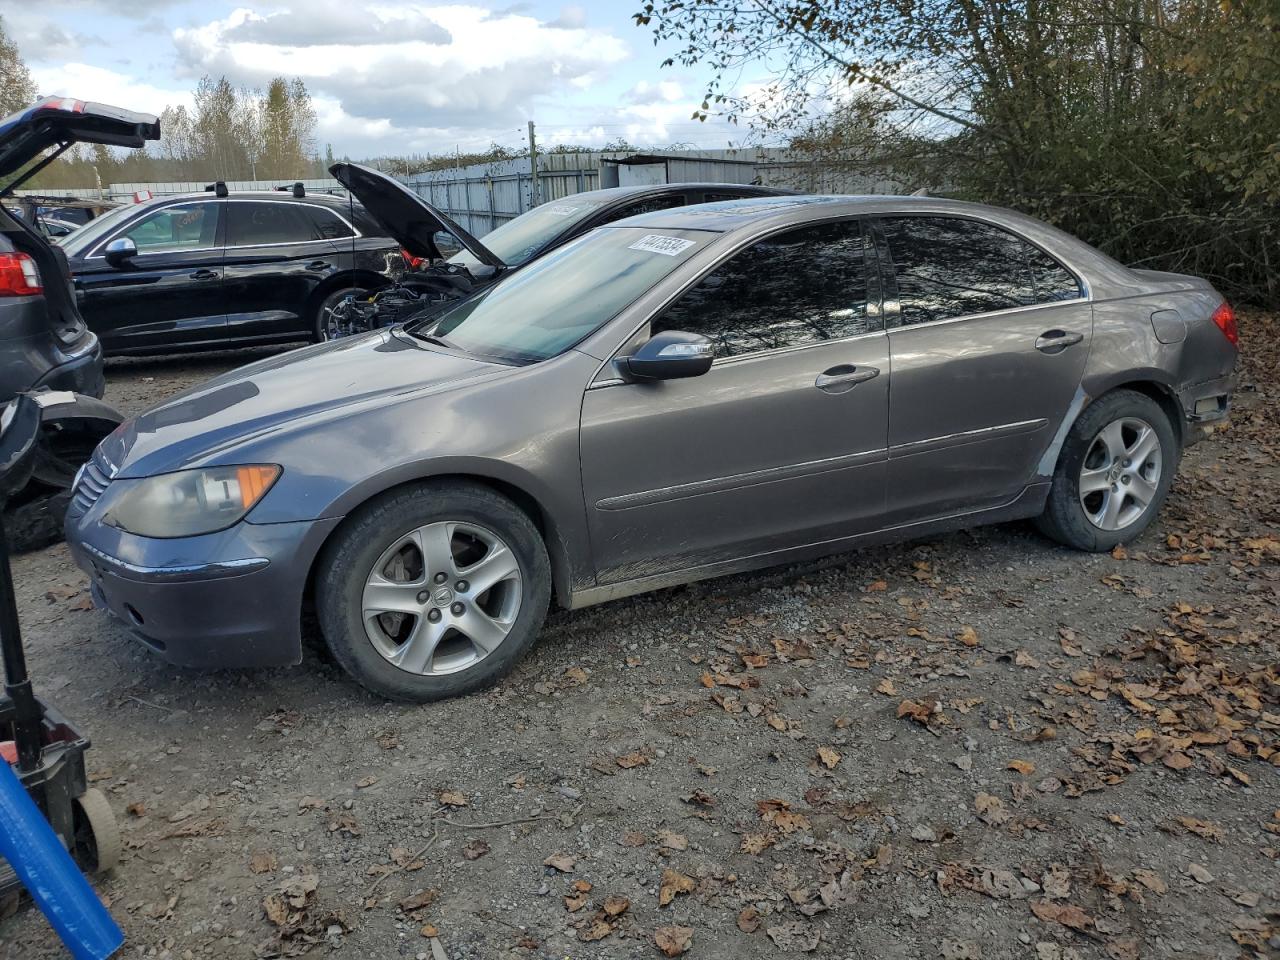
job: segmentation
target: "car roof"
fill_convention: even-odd
[[[658,184],[634,185],[590,190],[571,194],[552,200],[546,200],[543,205],[555,203],[580,206],[584,203],[594,207],[604,206],[643,196],[659,196],[692,192],[739,193],[748,198],[781,195],[787,193],[781,189],[752,184],[708,182],[678,182]],[[721,202],[739,202],[735,201],[716,201]]]
[[[347,196],[321,193],[307,194],[301,197],[294,196],[291,191],[265,190],[241,190],[229,192],[226,197],[217,197],[213,191],[199,191],[180,194],[168,194],[154,197],[133,205],[139,209],[175,202],[221,199],[236,200],[258,200],[288,202],[308,202],[320,204],[348,206],[350,202]]]

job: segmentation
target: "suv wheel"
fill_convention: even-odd
[[[344,329],[334,316],[334,310],[347,296],[357,295],[367,292],[364,287],[352,286],[337,289],[327,295],[318,305],[312,324],[312,333],[314,341],[318,343],[341,338],[349,335],[350,331]]]
[[[1134,391],[1118,390],[1099,399],[1085,410],[1067,435],[1043,515],[1038,520],[1039,529],[1054,540],[1081,550],[1101,552],[1137,538],[1152,523],[1169,490],[1178,462],[1178,442],[1166,413],[1153,399]]]
[[[360,509],[324,550],[316,582],[317,612],[326,642],[335,658],[362,686],[395,700],[424,702],[466,693],[489,684],[509,671],[534,642],[546,615],[551,589],[549,560],[540,535],[527,515],[507,499],[478,484],[428,483],[396,491]]]

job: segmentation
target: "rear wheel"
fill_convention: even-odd
[[[549,561],[539,533],[527,515],[507,499],[478,484],[434,483],[403,489],[371,503],[342,528],[322,554],[316,582],[317,611],[326,643],[337,661],[363,686],[390,699],[424,702],[469,692],[491,683],[511,669],[533,643],[545,617],[551,591]]]
[[[1177,438],[1164,410],[1151,398],[1134,391],[1118,390],[1099,399],[1085,410],[1066,438],[1044,513],[1037,522],[1043,533],[1062,543],[1085,551],[1105,551],[1136,538],[1152,523],[1169,490],[1178,462]]]
[[[73,800],[73,824],[74,834],[72,852],[75,859],[86,872],[93,873],[103,873],[115,867],[119,860],[122,848],[118,824],[114,814],[104,794],[96,788],[90,788],[82,795]]]

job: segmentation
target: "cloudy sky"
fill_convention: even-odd
[[[523,143],[526,120],[535,119],[540,141],[597,144],[621,136],[638,145],[692,144],[719,148],[746,138],[742,129],[691,122],[690,115],[701,97],[703,76],[676,68],[657,68],[669,50],[655,49],[650,33],[630,20],[640,0],[597,0],[579,5],[543,0],[510,4],[485,0],[449,4],[436,1],[362,4],[356,0],[204,0],[42,0],[38,3],[4,4],[5,21],[42,94],[59,94],[157,112],[167,104],[188,103],[199,76],[224,74],[236,84],[259,88],[274,75],[302,76],[313,96],[318,112],[318,149],[330,142],[339,155],[361,156],[481,148],[494,141],[513,147]]]

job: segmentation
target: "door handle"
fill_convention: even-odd
[[[846,364],[833,367],[818,375],[815,381],[815,386],[819,389],[829,393],[842,393],[848,391],[858,384],[874,378],[880,374],[879,368],[867,366],[860,367]]]
[[[190,279],[200,281],[217,279],[218,275],[216,272],[206,269],[200,269],[190,274]]]
[[[1085,338],[1082,333],[1064,331],[1059,329],[1052,329],[1044,332],[1035,342],[1035,348],[1045,354],[1055,354],[1064,350],[1068,347],[1079,343]]]
[[[331,265],[329,262],[321,260],[315,260],[307,264],[307,269],[311,270],[320,271],[329,269]]]

